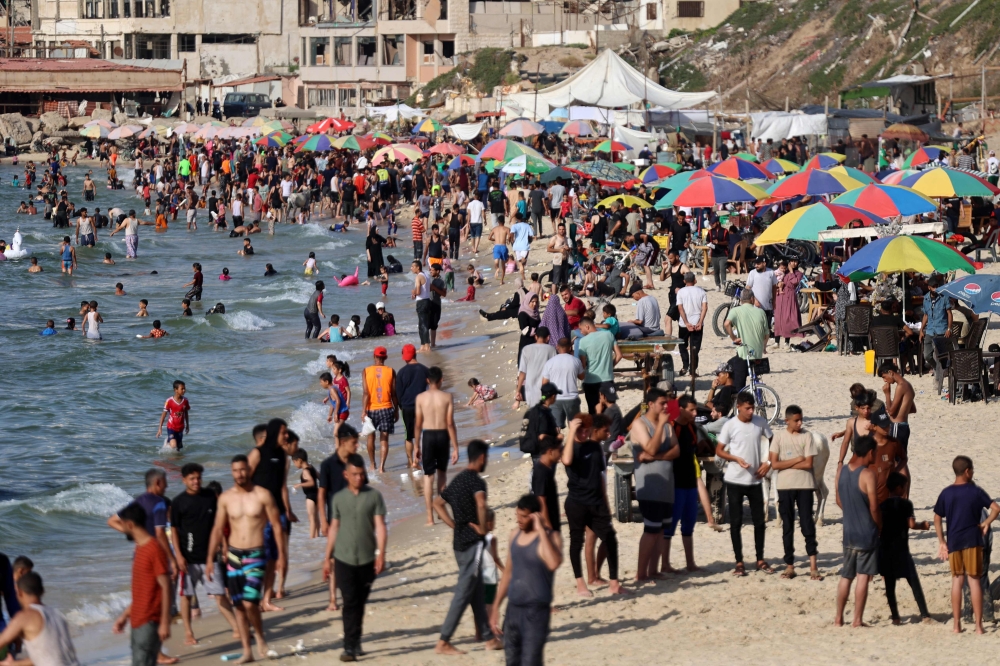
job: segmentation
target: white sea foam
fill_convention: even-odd
[[[258,316],[248,311],[235,311],[237,312],[227,313],[222,316],[231,329],[243,331],[258,331],[275,326],[273,322]]]
[[[107,483],[97,483],[93,484],[82,484],[59,492],[54,495],[24,500],[8,500],[0,503],[0,508],[22,505],[41,513],[59,512],[104,517],[109,516],[131,502],[132,498],[127,492],[117,486]]]
[[[131,593],[127,591],[103,595],[94,600],[84,602],[82,605],[65,613],[66,618],[69,623],[76,626],[84,626],[107,621],[112,619],[119,615],[131,601]]]
[[[307,374],[314,375],[327,371],[326,362],[326,357],[331,354],[335,355],[339,361],[351,361],[355,356],[354,352],[346,350],[340,350],[336,344],[329,346],[328,350],[321,352],[318,358],[306,364],[303,369]]]
[[[315,289],[313,284],[306,282],[296,282],[279,293],[252,299],[248,299],[244,302],[253,303],[269,303],[288,300],[295,303],[304,304],[308,302],[311,295]]]
[[[329,410],[329,406],[316,402],[309,402],[298,407],[293,411],[288,420],[288,427],[299,435],[303,448],[314,448],[317,443],[324,443],[332,446],[332,424],[327,422],[327,417]]]
[[[322,250],[331,250],[347,246],[349,244],[345,241],[332,241],[319,246],[317,249]]]

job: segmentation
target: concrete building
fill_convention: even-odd
[[[31,19],[35,56],[40,57],[97,57],[112,60],[184,60],[188,82],[236,75],[249,76],[264,72],[286,72],[297,52],[298,34],[297,9],[294,2],[267,0],[248,2],[244,0],[34,0],[31,4]]]
[[[758,1],[760,0],[662,0],[663,6],[663,22],[662,29],[667,33],[675,29],[687,32],[710,29],[723,23],[729,16],[740,8],[744,2]]]

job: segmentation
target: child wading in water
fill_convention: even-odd
[[[176,380],[173,384],[174,395],[166,400],[157,431],[156,438],[162,437],[162,430],[165,419],[167,423],[167,436],[166,445],[179,451],[183,445],[182,441],[185,434],[189,432],[189,412],[190,408],[189,401],[185,398],[186,388],[184,381]]]
[[[295,467],[301,471],[300,482],[292,487],[303,490],[306,500],[306,506],[309,522],[310,539],[316,538],[318,534],[317,496],[318,492],[318,474],[314,467],[308,463],[308,453],[302,449],[298,449],[291,457]]]

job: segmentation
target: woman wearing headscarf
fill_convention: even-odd
[[[530,294],[523,300],[518,313],[518,322],[520,333],[520,337],[517,358],[519,364],[522,349],[527,345],[534,343],[534,334],[540,323],[540,319],[538,307],[539,300],[537,294]]]
[[[368,277],[371,278],[379,276],[384,265],[384,261],[382,251],[383,246],[386,242],[384,238],[379,235],[375,227],[371,227],[365,244],[368,269]]]
[[[385,322],[383,318],[379,313],[375,304],[369,303],[367,307],[368,315],[366,319],[361,333],[359,337],[364,338],[381,337],[385,335]]]
[[[553,297],[549,299],[541,319],[541,325],[547,327],[550,333],[549,344],[555,347],[561,338],[570,336],[570,327],[566,313],[559,297]]]
[[[488,313],[484,310],[480,309],[480,315],[484,317],[487,321],[504,320],[517,316],[520,310],[521,303],[524,297],[528,292],[521,277],[514,278],[514,284],[516,288],[513,294],[496,312]]]

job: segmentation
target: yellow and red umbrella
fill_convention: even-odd
[[[399,161],[405,162],[408,161],[413,162],[419,160],[423,155],[423,151],[419,148],[411,144],[395,144],[385,147],[377,151],[372,160],[372,164],[376,166],[386,161],[392,162]]]

